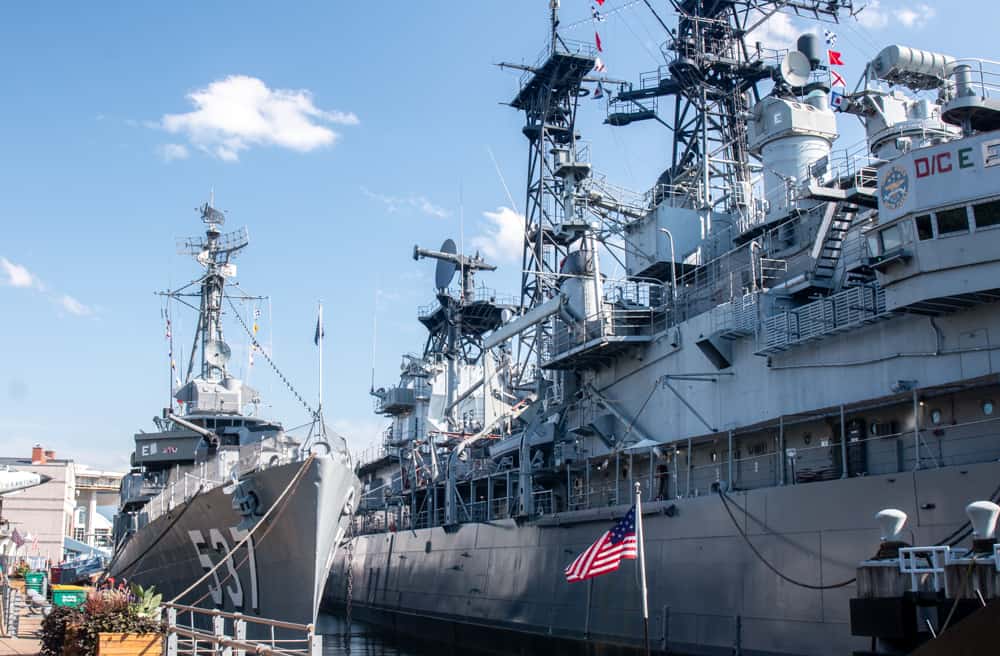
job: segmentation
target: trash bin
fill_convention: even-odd
[[[86,601],[87,595],[87,589],[81,586],[56,584],[52,586],[52,600],[54,605],[58,606],[74,608],[81,606]]]
[[[46,587],[46,574],[42,571],[32,571],[25,574],[25,585],[26,589],[34,590],[45,597],[47,591]]]

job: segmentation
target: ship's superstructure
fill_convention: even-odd
[[[678,24],[667,35],[664,66],[613,92],[606,121],[615,127],[656,119],[674,133],[669,165],[648,193],[629,193],[595,171],[575,124],[578,98],[599,81],[595,49],[559,36],[556,2],[552,2],[552,39],[537,65],[526,66],[512,107],[525,113],[529,158],[521,298],[514,309],[490,301],[497,322],[482,325],[458,366],[453,349],[432,348],[405,362],[399,387],[378,391],[378,410],[394,420],[380,457],[360,467],[366,488],[353,545],[351,595],[347,595],[345,562],[335,567],[329,597],[410,630],[429,631],[430,620],[466,627],[637,646],[643,637],[631,575],[607,576],[585,585],[565,583],[561,569],[629,506],[634,482],[644,486],[652,634],[659,649],[693,653],[840,654],[855,646],[847,617],[855,565],[878,550],[877,510],[902,507],[911,518],[911,544],[932,544],[958,536],[966,504],[996,495],[1000,336],[1000,65],[892,45],[872,59],[854,92],[833,89],[823,37],[806,32],[790,52],[773,52],[751,43],[747,33],[778,10],[823,24],[845,19],[858,9],[849,1],[687,1],[672,3]],[[867,138],[863,147],[837,148],[843,122],[860,119]],[[481,421],[463,423],[463,408],[483,409]],[[470,301],[464,291],[450,308],[461,317]],[[463,321],[441,320],[454,333]]]
[[[199,279],[163,295],[197,311],[196,328],[184,382],[176,386],[171,347],[171,403],[154,420],[156,431],[136,433],[131,472],[122,479],[119,511],[114,522],[115,552],[109,575],[157,587],[168,600],[184,592],[210,570],[211,576],[178,599],[178,603],[228,609],[303,624],[313,623],[336,546],[348,523],[357,487],[343,438],[324,430],[320,413],[314,413],[313,429],[305,440],[290,436],[280,423],[258,416],[259,394],[232,374],[229,368],[231,350],[224,339],[223,319],[228,307],[238,316],[236,302],[250,297],[226,293],[227,282],[237,274],[233,257],[249,244],[246,228],[223,235],[224,214],[207,202],[200,210],[206,236],[182,241],[180,251],[192,255],[205,270]],[[284,588],[288,579],[312,594],[288,595]],[[246,331],[255,349],[266,357],[252,330]],[[173,338],[168,318],[168,339]]]

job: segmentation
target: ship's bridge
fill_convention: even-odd
[[[1000,299],[1000,130],[914,151],[883,166],[879,172],[879,223],[867,236],[872,266],[878,271],[879,281],[886,291],[886,309],[938,314]]]

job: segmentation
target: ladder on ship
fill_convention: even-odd
[[[844,202],[831,202],[827,206],[814,243],[811,253],[814,263],[813,279],[815,283],[831,287],[834,275],[843,249],[844,241],[858,211],[858,206]]]

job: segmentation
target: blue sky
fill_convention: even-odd
[[[0,8],[0,69],[4,92],[0,120],[0,452],[21,456],[36,442],[94,466],[125,467],[133,433],[145,427],[166,401],[169,376],[160,301],[152,293],[197,276],[197,264],[175,252],[175,240],[200,231],[195,208],[214,187],[218,207],[228,212],[228,227],[249,226],[251,246],[238,260],[242,288],[272,298],[261,327],[279,365],[309,399],[316,397],[315,348],[311,345],[317,298],[326,306],[326,405],[328,418],[359,450],[377,436],[383,423],[371,414],[370,383],[373,312],[378,315],[377,384],[395,379],[399,353],[420,351],[425,337],[414,308],[432,299],[433,264],[409,258],[414,243],[434,248],[449,236],[483,252],[504,268],[480,279],[508,294],[517,292],[517,221],[490,156],[490,150],[522,210],[526,152],[519,114],[501,104],[516,92],[517,76],[492,65],[502,60],[532,62],[545,41],[548,0],[509,0],[484,2],[112,3],[4,3]],[[1000,9],[986,0],[948,3],[880,0],[837,30],[851,84],[881,46],[896,42],[964,56],[1000,59],[993,31]],[[670,134],[652,123],[622,129],[603,126],[604,104],[587,100],[579,122],[597,168],[618,184],[640,191],[648,187],[666,165]],[[601,33],[609,76],[632,80],[661,63],[654,58],[663,35],[641,1],[606,0]],[[294,426],[304,418],[293,399],[259,361],[249,376],[269,404],[266,413]],[[564,36],[582,41],[594,38],[588,1],[563,0]],[[789,44],[802,25],[780,17],[761,38],[769,43]],[[191,339],[190,314],[174,322],[179,342]],[[244,361],[243,337],[229,325],[236,358]]]

